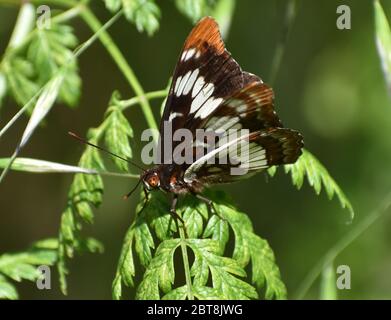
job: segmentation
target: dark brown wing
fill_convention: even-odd
[[[301,134],[294,130],[283,128],[272,128],[254,132],[242,136],[232,143],[228,142],[194,162],[186,171],[184,177],[186,183],[200,183],[203,185],[232,182],[249,176],[266,168],[276,165],[294,163],[302,153],[303,141]]]
[[[160,125],[160,135],[161,139],[160,146],[161,150],[164,148],[165,140],[172,138],[170,132],[165,128],[164,123],[168,124],[172,126],[172,132],[179,128],[186,128],[194,132],[195,128],[200,128],[206,117],[225,99],[243,87],[244,81],[244,75],[240,67],[225,48],[216,22],[211,17],[204,17],[192,30],[185,43],[175,69],[171,86]],[[174,148],[177,143],[172,143]]]

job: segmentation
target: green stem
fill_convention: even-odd
[[[153,91],[145,94],[144,96],[137,96],[127,100],[124,100],[120,101],[120,106],[122,110],[124,110],[132,106],[140,103],[144,99],[149,100],[166,97],[168,93],[166,89],[163,90]]]
[[[297,0],[289,0],[286,6],[285,17],[283,23],[283,29],[281,33],[281,37],[277,45],[275,53],[272,61],[270,75],[269,80],[269,84],[272,86],[274,83],[281,65],[282,59],[284,55],[286,44],[288,40],[289,35],[296,16],[297,8]]]
[[[139,97],[143,112],[146,120],[150,128],[157,129],[158,127],[153,115],[152,110],[148,101],[145,97],[144,91],[135,74],[129,65],[119,49],[114,42],[110,36],[108,32],[104,31],[100,33],[99,37],[102,43],[126,78],[138,97]],[[93,32],[97,32],[102,27],[100,22],[88,7],[85,7],[85,10],[82,11],[81,15],[86,24],[91,28]]]
[[[179,229],[179,233],[181,241],[180,242],[181,248],[184,267],[185,277],[187,289],[187,296],[189,300],[194,300],[194,297],[192,287],[192,282],[191,278],[189,262],[187,250],[187,242],[184,230],[184,226],[182,225]]]
[[[331,264],[339,254],[363,233],[376,221],[382,216],[390,210],[391,204],[391,192],[383,201],[379,208],[368,215],[352,229],[329,250],[307,275],[306,277],[299,287],[295,295],[295,299],[303,299],[312,285],[326,267]]]

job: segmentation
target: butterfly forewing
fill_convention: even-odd
[[[182,177],[186,183],[198,182],[204,184],[220,183],[232,181],[245,177],[270,166],[295,162],[299,156],[303,145],[301,135],[296,131],[282,128],[282,124],[275,112],[273,103],[274,97],[273,90],[258,77],[250,73],[244,72],[225,48],[216,23],[212,18],[206,17],[196,25],[186,40],[175,69],[172,82],[160,126],[160,152],[164,154],[164,145],[170,142],[173,151],[181,142],[172,140],[172,133],[181,128],[188,129],[192,134],[192,138],[187,147],[192,149],[193,162],[170,166],[172,172],[182,172]],[[196,135],[196,129],[202,129],[207,132],[217,133],[213,139],[207,140]],[[232,169],[243,169],[244,174],[232,174]],[[171,132],[167,132],[165,124],[171,126]],[[241,146],[243,141],[247,141],[247,147]],[[160,157],[160,161],[165,165],[165,158]],[[173,152],[174,159],[178,156]]]
[[[173,131],[179,128],[186,128],[193,132],[197,128],[201,128],[202,124],[211,113],[215,109],[228,97],[243,87],[243,72],[238,64],[225,49],[216,23],[212,18],[206,17],[199,22],[194,28],[188,37],[181,53],[175,69],[172,82],[160,126],[160,134],[163,139],[162,148],[165,141],[163,137],[168,136],[165,131],[164,126],[164,122],[169,122],[172,126]]]

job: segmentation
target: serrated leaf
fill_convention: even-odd
[[[50,238],[46,239],[37,241],[33,244],[33,248],[36,249],[49,249],[54,250],[58,248],[58,239],[56,238]]]
[[[384,11],[381,5],[380,1],[375,0],[374,3],[375,21],[376,43],[381,62],[382,69],[385,77],[388,88],[389,93],[391,94],[391,30]]]
[[[252,282],[260,289],[266,285],[265,298],[269,300],[274,298],[279,299],[286,299],[287,293],[284,283],[282,282],[280,272],[275,260],[274,254],[267,241],[262,239],[253,233],[248,231],[244,231],[245,237],[250,250],[252,266]]]
[[[271,299],[275,298],[280,299],[286,299],[286,289],[284,283],[282,282],[279,269],[275,261],[274,255],[266,240],[261,239],[260,237],[253,233],[253,228],[250,220],[245,214],[240,212],[224,203],[218,203],[215,207],[221,217],[226,220],[234,231],[235,239],[235,243],[233,257],[243,269],[251,260],[252,266],[252,282],[260,290],[265,288],[265,299]]]
[[[221,216],[228,221],[234,233],[235,237],[235,244],[233,253],[233,257],[243,268],[249,263],[251,256],[249,247],[245,238],[242,231],[245,229],[252,229],[251,223],[246,215],[241,213],[234,209],[228,206],[224,205],[215,206]]]
[[[24,252],[0,255],[0,298],[13,299],[17,299],[18,295],[16,290],[12,284],[7,280],[6,276],[15,281],[20,281],[25,280],[34,281],[40,278],[41,274],[37,267],[37,266],[44,265],[51,266],[56,262],[57,256],[55,249],[41,248],[44,246],[48,247],[48,240],[44,240],[39,243],[34,244],[31,249]]]
[[[354,210],[349,200],[336,182],[331,176],[326,168],[320,163],[318,159],[307,150],[303,150],[303,153],[295,163],[284,166],[285,173],[291,173],[292,183],[297,189],[301,189],[302,185],[303,185],[305,176],[306,176],[309,184],[315,191],[317,195],[319,195],[323,186],[330,200],[336,195],[342,207],[348,209],[350,214],[350,218],[354,219]],[[275,172],[273,171],[269,172],[272,177]]]
[[[86,251],[91,252],[102,252],[103,248],[102,244],[93,238],[84,238],[79,235],[81,227],[81,224],[78,219],[88,223],[93,223],[93,213],[91,205],[98,207],[102,201],[103,187],[102,178],[98,175],[89,175],[78,172],[73,179],[68,196],[68,204],[62,215],[61,220],[60,232],[59,236],[60,242],[58,249],[58,254],[59,258],[58,267],[60,282],[60,288],[65,295],[67,290],[66,277],[68,271],[65,264],[66,257],[72,258],[75,250],[82,252]],[[96,149],[87,147],[80,159],[79,166],[81,167],[100,170],[104,170],[104,165],[100,155]],[[89,133],[91,137],[90,142],[97,144],[94,134],[94,130]]]
[[[97,206],[101,203],[102,199],[103,189],[103,183],[102,178],[98,175],[94,175],[76,174],[73,182],[70,189],[70,199],[75,203],[82,201],[86,201],[91,203]],[[91,147],[87,147],[81,158],[79,162],[80,167],[95,169],[100,170],[104,170],[104,165],[101,156],[97,150]]]
[[[273,166],[267,169],[268,174],[272,177],[274,176],[277,170],[277,167],[275,166]]]
[[[25,105],[39,90],[39,85],[32,79],[35,74],[34,67],[32,63],[19,57],[15,57],[9,60],[4,60],[3,68],[7,84],[12,95],[16,102],[21,105]],[[28,111],[31,112],[32,108]]]
[[[62,66],[68,64],[64,76],[64,80],[61,86],[58,98],[63,102],[73,107],[78,101],[80,94],[81,80],[78,74],[77,64],[76,60],[72,60],[73,54],[71,49],[75,48],[78,43],[77,37],[73,34],[73,28],[67,25],[52,24],[50,28],[38,28],[32,39],[27,51],[27,60],[33,63],[38,75],[37,83],[44,84],[56,74]]]
[[[120,300],[122,295],[122,278],[120,275],[116,275],[113,281],[112,286],[112,296],[113,300]]]
[[[107,125],[105,132],[105,143],[108,149],[112,152],[124,158],[128,159],[132,158],[132,153],[129,142],[129,139],[133,137],[133,131],[128,121],[125,117],[119,107],[113,106],[109,108],[109,112],[105,120],[105,122]],[[128,163],[118,158],[113,158],[114,162],[119,169],[126,172],[128,171]]]
[[[148,202],[144,209],[142,214],[145,215],[153,228],[159,240],[165,240],[171,238],[173,234],[176,230],[176,226],[175,222],[170,214],[168,209],[169,205],[167,198],[164,194],[160,192],[156,192],[151,194]],[[144,194],[141,201],[143,202],[145,201]],[[141,210],[140,206],[138,210]]]
[[[19,296],[16,290],[16,289],[11,283],[7,282],[5,278],[0,275],[0,299],[18,300]]]
[[[154,256],[146,270],[142,281],[137,289],[136,298],[141,300],[160,299],[159,288],[165,293],[171,291],[172,284],[174,283],[175,274],[173,260],[173,256],[175,251],[180,244],[180,239],[170,239],[162,242],[157,249]]]
[[[75,226],[73,213],[71,208],[67,207],[63,213],[61,217],[61,223],[60,232],[66,241],[73,242],[74,240],[74,234]]]
[[[162,297],[162,300],[185,300],[187,296],[187,287],[186,285],[174,289],[166,294]]]
[[[114,299],[117,300],[121,299],[122,293],[122,282],[129,287],[133,287],[134,285],[135,268],[133,256],[133,247],[132,249],[134,238],[134,229],[132,225],[128,230],[125,237],[122,248],[117,268],[116,275],[113,282],[112,287],[112,294]]]
[[[219,291],[221,297],[228,299],[242,299],[257,298],[258,295],[254,287],[235,276],[245,277],[246,273],[241,267],[236,260],[229,258],[217,255],[219,251],[219,245],[217,241],[209,239],[188,239],[187,241],[197,258],[206,262],[210,271],[213,285],[213,288]],[[197,268],[193,268],[193,272],[196,274],[198,272]]]
[[[121,8],[123,8],[126,18],[131,22],[135,24],[139,32],[146,31],[149,36],[155,33],[159,27],[160,10],[158,6],[156,5],[154,0],[105,0],[106,7],[111,11],[115,12]]]
[[[202,234],[203,230],[203,222],[201,214],[198,211],[191,207],[187,207],[184,212],[183,215],[183,219],[185,222],[185,227],[189,238],[197,238]]]
[[[213,215],[209,221],[204,231],[204,233],[203,237],[206,238],[210,237],[214,240],[217,240],[220,246],[219,254],[223,254],[224,253],[225,247],[228,241],[229,237],[229,230],[228,223],[216,215]]]
[[[212,288],[204,286],[194,286],[193,289],[193,293],[196,298],[200,300],[224,300],[227,298],[226,297],[222,295],[220,291],[214,288]]]
[[[144,267],[148,266],[152,258],[152,253],[151,249],[155,249],[154,241],[150,229],[145,221],[141,220],[137,224],[134,229],[135,244],[135,248],[141,263]]]

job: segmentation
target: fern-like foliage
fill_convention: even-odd
[[[103,252],[103,245],[98,241],[92,238],[83,238],[80,232],[84,223],[92,224],[94,216],[93,209],[99,207],[102,201],[104,185],[100,175],[92,175],[79,173],[75,175],[69,191],[67,204],[62,214],[59,238],[59,258],[58,267],[60,278],[61,290],[65,293],[67,292],[66,277],[68,272],[65,261],[67,257],[71,259],[74,255],[74,251]],[[118,104],[118,95],[115,93],[110,103],[103,122],[99,127],[90,129],[87,135],[89,141],[94,144],[99,144],[100,140],[104,140],[108,148],[119,155],[125,157],[131,157],[131,151],[128,139],[133,135],[130,125],[124,116]],[[101,155],[98,150],[87,146],[80,159],[78,167],[102,170],[106,169]],[[127,171],[126,162],[113,159],[120,170]]]
[[[354,216],[354,210],[349,200],[336,182],[329,173],[327,169],[320,163],[318,159],[307,150],[303,150],[303,153],[296,163],[287,165],[284,166],[285,173],[291,173],[292,183],[299,191],[303,185],[306,176],[310,186],[313,188],[317,195],[319,195],[323,186],[330,200],[336,195],[342,207],[348,209],[352,220]],[[271,167],[268,171],[271,176],[275,175],[277,167]]]
[[[41,274],[36,267],[42,265],[51,266],[56,262],[57,256],[57,239],[46,239],[34,243],[29,250],[17,253],[5,253],[0,256],[0,299],[18,299],[19,297],[18,293],[12,281],[20,282],[21,280],[35,281],[40,278]]]
[[[264,291],[264,297],[268,299],[282,299],[286,297],[286,289],[281,279],[279,269],[275,262],[274,255],[268,243],[253,232],[252,224],[246,215],[237,210],[222,192],[208,192],[207,196],[214,201],[215,213],[209,211],[205,204],[198,201],[192,196],[186,196],[180,201],[178,212],[184,219],[188,238],[182,238],[177,235],[176,225],[168,211],[169,205],[166,197],[161,193],[157,192],[152,194],[148,204],[129,229],[126,235],[115,278],[113,282],[113,297],[118,300],[122,295],[122,285],[135,286],[134,279],[136,271],[135,256],[137,256],[141,268],[145,269],[143,279],[137,288],[136,299],[182,299],[195,297],[199,299],[253,299],[259,297],[259,292]],[[191,251],[194,257],[190,270],[190,279],[184,283],[173,286],[178,283],[176,273],[183,274],[184,270],[174,270],[174,254],[183,245],[186,251]],[[228,256],[227,243],[231,234],[235,238],[235,243],[232,256]],[[251,276],[247,274],[245,270],[251,263]],[[141,200],[138,210],[142,207],[144,199]],[[192,262],[186,260],[184,264]]]
[[[161,11],[154,0],[104,0],[107,9],[112,12],[116,12],[122,8],[128,21],[132,22],[136,27],[139,32],[146,32],[150,36],[154,34],[159,28],[159,20],[161,16]],[[211,13],[216,1],[206,0],[175,0],[175,5],[179,11],[193,22],[195,22],[202,17]]]
[[[77,104],[80,94],[81,81],[76,60],[69,64],[70,61],[73,54],[72,51],[78,43],[78,40],[74,34],[72,29],[69,25],[52,23],[54,24],[49,28],[33,29],[26,41],[19,47],[8,52],[5,56],[2,62],[0,72],[5,79],[5,85],[8,92],[18,104],[25,105],[39,90],[44,85],[54,77],[59,72],[60,68],[68,63],[60,89],[57,97],[58,101],[63,102],[70,106],[74,106]]]

